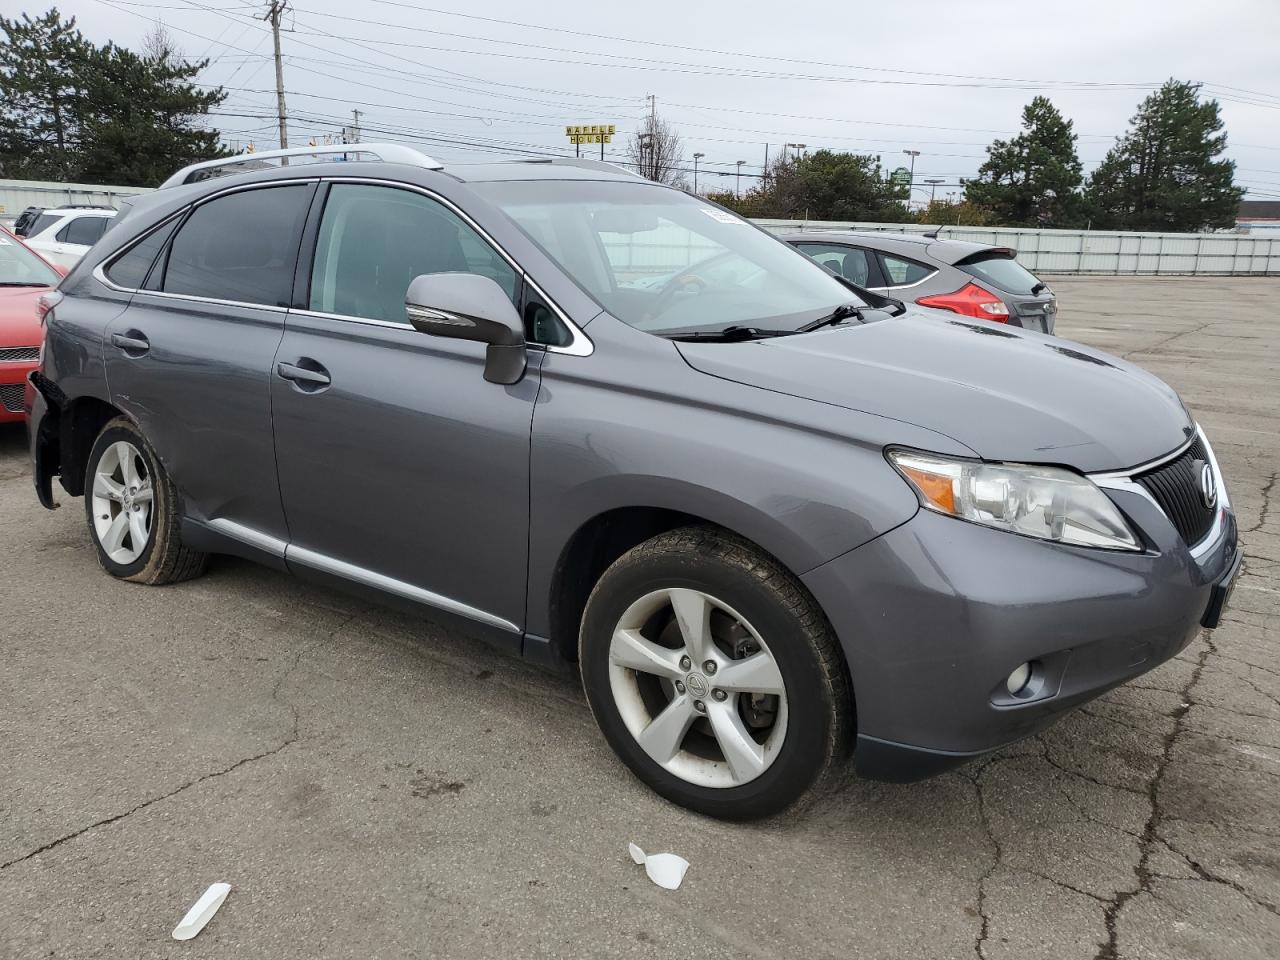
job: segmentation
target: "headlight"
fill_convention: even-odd
[[[1140,543],[1118,510],[1096,485],[1083,476],[1060,468],[1018,464],[989,464],[899,450],[888,452],[888,458],[919,495],[924,506],[937,512],[1018,534],[1074,545],[1140,551]]]

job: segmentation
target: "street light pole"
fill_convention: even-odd
[[[737,160],[736,165],[735,198],[740,198],[740,182],[742,166],[747,162],[743,160]]]
[[[695,196],[698,194],[698,160],[705,156],[705,153],[701,152],[693,152],[694,166],[694,171],[693,192]]]
[[[910,210],[911,202],[911,194],[914,188],[914,166],[915,160],[922,152],[918,150],[908,149],[904,149],[903,153],[910,156],[910,181],[907,202],[908,211]]]
[[[935,197],[936,186],[945,181],[941,178],[926,178],[923,182],[930,184],[931,188],[930,202],[931,206],[934,203]]]

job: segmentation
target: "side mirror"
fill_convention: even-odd
[[[431,335],[487,343],[484,378],[493,383],[514,384],[522,379],[528,363],[522,319],[507,295],[493,279],[470,273],[441,273],[417,276],[411,283],[405,297],[407,319],[416,330]]]

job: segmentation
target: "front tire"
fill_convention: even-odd
[[[208,555],[185,547],[181,542],[179,498],[176,490],[149,444],[134,424],[126,418],[118,417],[104,425],[89,455],[84,490],[86,516],[100,565],[115,578],[151,585],[161,585],[193,578],[204,571]]]
[[[815,601],[791,573],[749,542],[712,526],[691,526],[664,533],[628,551],[603,574],[587,602],[580,636],[580,666],[587,698],[599,726],[616,753],[639,778],[667,799],[701,813],[727,819],[755,819],[781,812],[830,774],[847,753],[853,725],[851,699],[844,665],[832,629]]]

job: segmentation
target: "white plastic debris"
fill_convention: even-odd
[[[214,916],[226,898],[231,888],[228,883],[213,883],[189,910],[172,932],[172,936],[175,940],[184,941],[196,936]]]
[[[690,865],[688,861],[678,855],[667,853],[648,855],[635,843],[629,843],[629,852],[636,865],[643,865],[650,880],[664,889],[674,890],[679,887]]]

